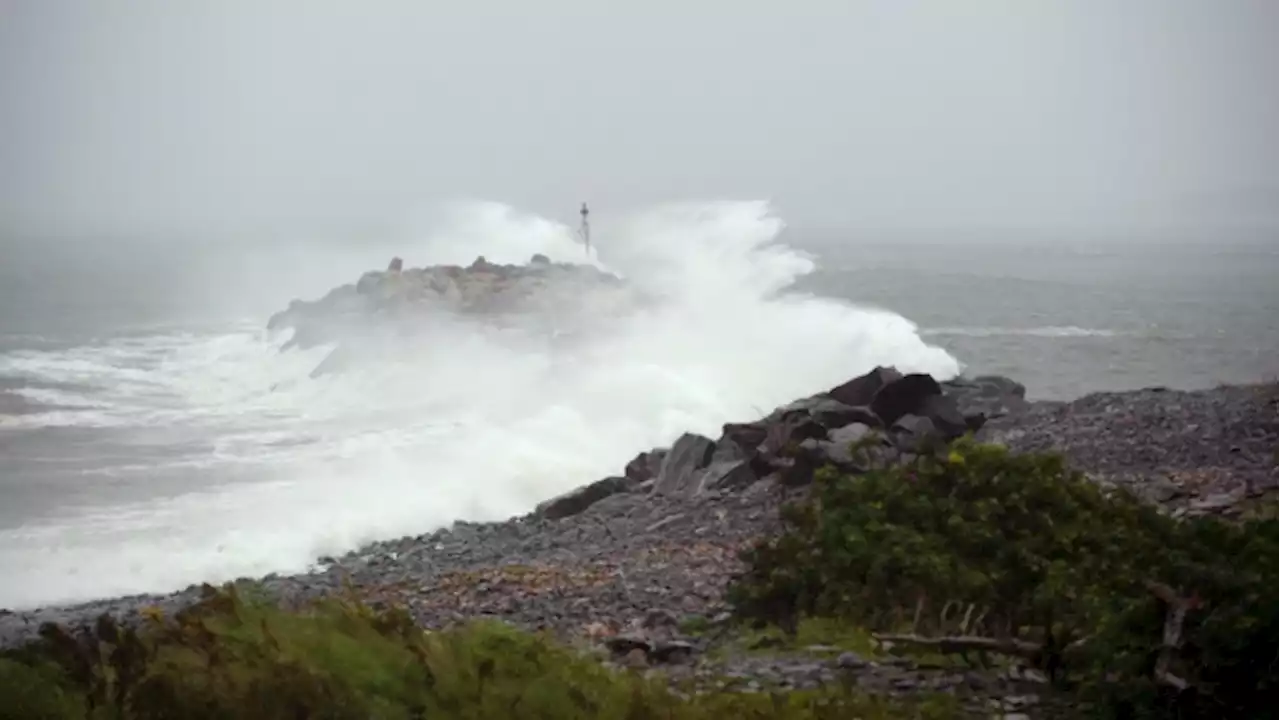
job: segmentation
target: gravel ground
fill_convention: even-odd
[[[1143,497],[1179,512],[1234,514],[1254,500],[1266,498],[1273,506],[1277,484],[1277,384],[1257,384],[1192,391],[1150,389],[1121,393],[1095,393],[1068,403],[1032,403],[1024,415],[996,419],[983,428],[982,436],[1020,451],[1052,450],[1064,453],[1071,464],[1100,482],[1127,486]]]

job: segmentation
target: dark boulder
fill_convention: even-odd
[[[697,487],[696,494],[717,490],[734,490],[744,488],[749,486],[758,480],[757,469],[753,461],[745,459],[730,461],[715,461],[703,471]]]
[[[776,455],[783,452],[788,448],[797,445],[805,440],[826,438],[828,429],[809,417],[803,415],[777,422],[768,426],[766,436],[761,448],[764,452],[771,455]]]
[[[771,459],[771,475],[776,478],[778,483],[788,487],[801,487],[812,483],[815,472],[826,464],[820,454],[816,440],[811,439],[803,443],[792,453],[785,457]]]
[[[920,414],[927,398],[942,394],[942,390],[938,382],[929,375],[916,373],[907,375],[886,384],[878,390],[870,403],[871,408],[886,426],[892,426],[902,417],[909,414]]]
[[[401,272],[403,269],[403,260],[399,257],[393,257],[388,266],[387,271],[390,272]]]
[[[835,399],[826,394],[820,394],[787,404],[775,410],[767,419],[772,421],[789,420],[805,415],[824,427],[830,428],[839,427],[855,422],[859,422],[876,426],[880,425],[880,420],[870,408],[863,406],[852,406]]]
[[[638,484],[657,477],[667,452],[665,449],[656,449],[640,453],[625,466],[624,475],[629,479]]]
[[[721,441],[730,441],[748,453],[754,453],[764,442],[768,433],[768,425],[763,423],[727,423],[723,425]]]
[[[830,390],[827,395],[840,402],[850,406],[869,406],[875,395],[885,386],[903,378],[902,374],[894,368],[879,366],[866,374],[848,381]]]
[[[967,417],[960,411],[956,399],[945,395],[934,395],[926,397],[918,410],[918,414],[929,418],[938,432],[944,437],[949,440],[955,439],[970,431],[975,431],[980,428],[985,418],[981,415]]]
[[[744,449],[732,439],[722,438],[716,445],[707,466],[701,473],[696,483],[696,487],[692,488],[694,494],[723,489],[739,489],[750,485],[758,479],[753,461],[757,455],[754,449]]]
[[[536,513],[544,518],[553,520],[568,517],[582,513],[592,505],[611,496],[628,491],[632,484],[629,479],[622,477],[608,477],[583,486],[540,504],[536,507]]]

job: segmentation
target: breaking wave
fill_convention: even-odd
[[[372,540],[428,531],[457,519],[497,519],[529,510],[536,502],[620,469],[637,451],[669,443],[684,430],[716,435],[721,425],[836,384],[881,363],[947,378],[961,370],[955,358],[924,341],[914,324],[896,314],[790,291],[793,281],[815,269],[811,257],[776,241],[782,224],[762,202],[669,205],[593,228],[599,253],[589,259],[657,299],[609,320],[606,332],[564,345],[516,342],[460,324],[441,324],[410,354],[337,376],[308,377],[327,349],[282,352],[261,318],[228,324],[217,332],[168,328],[56,349],[21,349],[0,353],[0,375],[30,406],[0,429],[38,435],[58,427],[92,429],[112,442],[111,460],[85,456],[75,480],[102,489],[93,502],[71,503],[0,530],[0,607],[60,603],[128,593],[168,591],[195,582],[306,569],[318,555],[340,553]],[[402,254],[410,265],[469,262],[479,254],[494,262],[524,262],[535,251],[558,261],[583,261],[584,251],[570,227],[491,203],[463,206]],[[158,485],[161,478],[182,478],[181,492],[112,496],[112,488]],[[351,267],[351,281],[366,268]]]

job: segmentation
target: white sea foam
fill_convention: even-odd
[[[19,375],[79,390],[35,391],[32,398],[72,407],[19,418],[17,422],[147,429],[202,440],[201,451],[165,460],[167,472],[196,467],[212,477],[221,468],[251,469],[254,481],[205,487],[179,496],[79,509],[0,532],[0,606],[23,606],[181,587],[187,583],[278,571],[302,571],[318,554],[342,552],[366,541],[432,530],[455,519],[496,519],[528,510],[538,501],[618,470],[638,451],[671,442],[682,430],[716,435],[722,422],[755,418],[759,411],[820,390],[881,364],[948,377],[960,371],[956,359],[923,341],[912,322],[891,313],[786,291],[794,279],[814,269],[808,256],[774,241],[782,225],[763,203],[728,202],[664,207],[595,228],[598,263],[658,299],[609,321],[606,332],[555,347],[442,324],[411,354],[341,375],[312,379],[307,376],[326,350],[278,353],[278,343],[255,323],[216,334],[169,332],[49,352],[21,351],[0,355],[0,375]],[[584,257],[571,228],[486,202],[460,209],[405,255],[411,264],[467,263],[480,253],[492,262],[522,262],[536,251],[562,261]],[[85,473],[84,482],[104,482],[103,474],[155,472],[143,461]]]
[[[1109,338],[1124,334],[1114,330],[1068,326],[1050,326],[1022,328],[975,326],[977,327],[961,327],[927,328],[920,333],[926,337],[939,336],[991,337],[1010,336],[1025,336],[1047,338]]]

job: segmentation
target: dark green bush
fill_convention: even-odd
[[[1121,717],[1244,717],[1275,713],[1277,633],[1277,524],[1274,519],[1236,524],[1212,518],[1176,520],[1122,492],[1107,493],[1051,455],[1012,455],[1000,448],[961,441],[941,455],[926,457],[911,465],[851,476],[820,470],[809,498],[784,510],[785,531],[746,552],[747,570],[730,589],[730,599],[741,618],[793,627],[802,616],[841,618],[886,633],[911,634],[899,642],[934,642],[945,651],[983,649],[1021,656],[1092,705],[1094,714]],[[1186,606],[1175,648],[1163,648],[1165,625],[1175,606]]]
[[[52,625],[42,629],[42,640],[0,658],[0,719],[7,720],[208,720],[385,719],[438,718],[443,720],[536,719],[698,720],[716,718],[814,720],[954,717],[954,704],[934,699],[920,704],[866,697],[846,688],[784,694],[714,691],[682,698],[664,680],[607,668],[599,661],[544,637],[521,632],[499,623],[479,623],[443,632],[424,633],[402,611],[375,613],[355,602],[330,602],[300,613],[241,601],[232,590],[206,589],[206,599],[170,620],[155,618],[136,631],[102,618],[95,627],[76,634]]]

